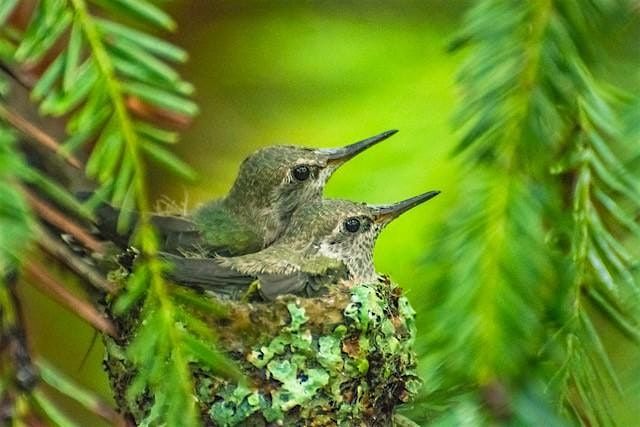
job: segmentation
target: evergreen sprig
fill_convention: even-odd
[[[14,132],[5,124],[0,121],[0,261],[0,272],[4,274],[17,267],[19,254],[23,253],[34,232],[35,220],[18,186],[19,180],[28,174],[28,168],[21,155],[17,150]]]
[[[634,342],[640,337],[640,314],[637,309],[637,254],[632,245],[640,237],[633,213],[638,211],[638,177],[624,163],[638,142],[625,137],[619,114],[619,93],[598,83],[596,63],[607,64],[607,58],[598,53],[598,40],[604,40],[602,29],[612,27],[631,10],[628,2],[551,0],[536,2],[481,0],[470,10],[455,47],[468,46],[471,52],[459,75],[463,103],[454,120],[462,134],[457,150],[466,166],[459,202],[427,260],[430,293],[425,299],[421,344],[425,389],[418,414],[428,418],[446,410],[443,420],[454,420],[462,413],[473,415],[477,425],[509,419],[536,425],[562,425],[569,420],[557,417],[561,413],[584,425],[611,425],[611,393],[623,391],[593,320],[593,307]]]
[[[20,370],[24,368],[22,362],[28,363],[28,361],[15,360],[16,347],[20,345],[19,336],[21,332],[20,316],[11,287],[19,261],[19,254],[24,251],[34,232],[34,218],[17,185],[18,179],[26,169],[26,165],[15,147],[15,138],[13,132],[0,120],[0,398],[5,407],[0,415],[0,423],[4,424],[9,417],[22,415],[17,413],[28,406],[28,396],[22,392],[18,379]],[[5,83],[1,77],[0,83]]]
[[[119,227],[128,227],[130,212],[140,211],[133,244],[141,252],[136,265],[114,307],[117,314],[125,315],[132,306],[142,304],[140,325],[127,349],[127,357],[134,363],[137,373],[128,394],[132,397],[143,391],[153,396],[154,401],[146,420],[150,423],[192,426],[200,425],[193,396],[193,386],[189,364],[193,362],[217,372],[234,375],[235,370],[213,346],[213,337],[198,325],[195,317],[172,299],[163,273],[166,267],[158,257],[158,242],[147,215],[151,207],[146,179],[147,162],[154,161],[180,176],[190,179],[194,178],[194,172],[167,149],[167,145],[177,141],[177,132],[158,125],[158,121],[181,124],[197,113],[197,106],[189,98],[194,88],[182,79],[169,63],[182,62],[188,57],[183,50],[141,29],[174,30],[175,24],[167,14],[151,2],[144,0],[42,0],[36,3],[25,31],[8,25],[8,18],[20,2],[12,0],[0,4],[0,55],[5,61],[27,67],[44,63],[45,69],[32,86],[31,99],[38,104],[41,114],[65,118],[68,136],[57,152],[63,159],[89,152],[85,173],[99,184],[95,197],[121,207],[123,213],[118,220]],[[26,167],[24,175],[12,174],[11,179],[24,180],[39,187],[58,204],[90,218],[90,208],[100,200],[92,199],[82,206],[52,179],[34,168]],[[66,422],[60,412],[40,393],[34,392],[33,397],[54,422]],[[13,247],[6,252],[20,257],[25,252]],[[19,214],[14,204],[8,212]],[[138,22],[138,27],[130,26],[128,22]],[[0,228],[8,223],[0,220]]]

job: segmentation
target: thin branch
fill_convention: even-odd
[[[45,221],[70,234],[92,251],[99,253],[103,253],[104,249],[102,244],[83,228],[73,222],[57,209],[47,202],[41,199],[32,192],[23,187],[23,191],[27,200],[32,207]]]
[[[122,86],[116,77],[115,70],[98,31],[91,19],[86,2],[82,0],[71,0],[70,2],[75,11],[77,21],[82,28],[94,57],[96,65],[105,82],[108,96],[112,103],[117,121],[128,151],[135,166],[136,173],[134,177],[138,208],[143,213],[150,212],[150,205],[147,194],[145,181],[146,173],[146,165],[141,154],[140,141],[134,127],[133,120],[127,108],[125,95]],[[148,249],[143,247],[143,252],[153,255],[158,251],[152,245]],[[140,220],[142,224],[148,224],[148,218],[146,214],[142,214]]]
[[[135,130],[133,120],[126,104],[126,98],[121,83],[117,79],[114,67],[105,47],[99,31],[92,20],[85,0],[69,0],[75,11],[76,20],[81,27],[94,56],[96,66],[105,81],[107,95],[111,100],[117,122],[135,171],[133,178],[136,205],[141,213],[138,229],[139,248],[144,256],[148,257],[149,279],[149,290],[145,304],[149,304],[149,297],[156,300],[163,319],[166,323],[172,361],[180,380],[182,396],[190,396],[193,390],[192,380],[188,367],[188,361],[181,344],[181,331],[175,328],[175,308],[168,294],[167,285],[163,276],[163,266],[158,257],[158,241],[149,217],[150,205],[146,182],[146,165],[141,150],[141,142]],[[197,419],[196,408],[193,402],[188,402],[183,416],[186,423]]]
[[[90,304],[74,295],[70,292],[53,277],[47,272],[45,268],[33,262],[27,262],[24,266],[24,270],[35,280],[29,281],[29,283],[54,299],[74,313],[86,321],[98,330],[113,337],[117,337],[117,332],[113,323],[103,316]]]
[[[70,153],[66,153],[62,148],[61,144],[59,143],[52,137],[16,112],[8,108],[4,105],[0,105],[0,117],[5,120],[21,132],[46,148],[63,157],[63,159],[72,166],[78,169],[82,170],[83,168],[82,162]]]
[[[39,229],[38,244],[48,253],[56,258],[85,280],[95,288],[106,292],[113,295],[117,293],[119,287],[105,278],[82,259],[75,255],[65,244],[55,237],[49,232],[44,229]]]
[[[28,82],[17,72],[10,66],[2,61],[0,61],[0,69],[12,79],[24,88],[30,90],[34,85]]]

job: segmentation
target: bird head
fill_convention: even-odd
[[[438,195],[440,191],[431,191],[396,203],[384,205],[370,205],[342,200],[324,200],[319,203],[308,206],[295,213],[289,226],[282,239],[283,244],[295,245],[295,242],[312,242],[307,247],[327,257],[339,260],[345,264],[352,278],[365,281],[372,280],[376,277],[375,269],[373,263],[373,249],[378,236],[385,226],[404,213]]]
[[[257,208],[276,209],[284,218],[290,216],[292,212],[305,203],[320,200],[325,185],[329,178],[339,167],[358,154],[398,132],[391,130],[343,147],[315,149],[295,146],[272,146],[261,149],[247,157],[241,166],[236,180],[228,197],[238,197],[246,203],[249,199]]]

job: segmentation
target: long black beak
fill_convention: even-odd
[[[369,148],[386,139],[398,132],[397,130],[390,130],[343,147],[323,149],[316,149],[316,153],[323,157],[328,163],[337,163],[338,165],[343,163]]]
[[[441,191],[430,191],[425,193],[393,204],[386,205],[372,206],[373,214],[376,222],[387,223],[391,221],[407,211],[437,196]]]

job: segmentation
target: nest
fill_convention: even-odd
[[[196,397],[204,423],[213,426],[243,426],[294,425],[323,426],[392,425],[395,407],[410,400],[421,384],[415,372],[416,358],[413,346],[415,335],[414,312],[400,288],[383,277],[377,282],[368,284],[343,283],[333,287],[328,294],[317,298],[305,298],[288,295],[269,302],[222,301],[228,307],[228,315],[223,317],[201,314],[201,318],[213,329],[218,337],[217,346],[238,362],[248,379],[246,383],[237,383],[218,377],[204,366],[192,365]],[[121,343],[108,342],[108,355],[105,363],[119,405],[137,421],[142,420],[153,396],[143,395],[134,401],[122,397],[134,373],[123,355],[122,346],[126,346],[126,337]],[[133,323],[126,330],[135,331]],[[203,298],[215,297],[199,295]]]

